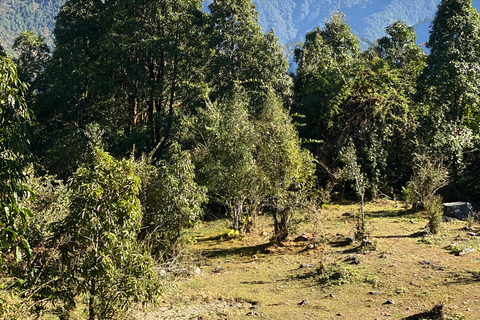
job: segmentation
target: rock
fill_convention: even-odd
[[[384,304],[392,304],[392,305],[396,303],[391,299],[387,300]]]
[[[347,257],[344,261],[345,262],[347,262],[351,264],[358,264],[356,265],[360,264],[360,261],[357,256],[353,255],[351,255]]]
[[[316,267],[312,264],[304,263],[302,263],[299,268],[313,268]]]
[[[444,216],[443,215],[442,220],[444,222],[448,222],[446,223],[457,221],[459,220],[456,218]]]
[[[202,269],[201,271],[200,267],[196,266],[198,267],[194,267],[192,271],[192,272],[194,275],[198,275],[202,274]]]
[[[444,209],[444,215],[449,217],[453,217],[458,219],[465,220],[470,216],[472,216],[474,212],[473,213],[473,208],[471,204],[467,202],[453,202],[449,203],[443,203],[442,205]]]
[[[459,256],[466,255],[464,254],[470,253],[476,250],[472,248],[465,248],[463,249],[459,252],[458,253]]]
[[[309,238],[305,235],[307,234],[303,234],[299,236],[294,239],[295,242],[308,241],[309,241]]]
[[[346,212],[342,214],[342,216],[347,217],[354,217],[355,215],[355,214],[350,212]]]
[[[258,256],[254,255],[252,257],[253,260],[258,260],[259,259]]]
[[[474,237],[477,235],[473,232],[468,232],[467,235],[470,236]]]
[[[248,316],[258,316],[263,318],[263,314],[259,312],[255,311],[251,311],[245,315]]]
[[[378,291],[370,291],[369,294],[372,295],[379,295],[382,293]]]
[[[314,249],[315,246],[314,245],[310,243],[310,245],[309,243],[306,247],[306,250],[309,250]]]
[[[351,244],[355,242],[355,237],[351,236],[346,238],[346,242],[347,244]]]
[[[226,272],[226,269],[221,266],[217,266],[214,270],[213,272],[219,274],[219,273],[223,273]]]
[[[161,269],[158,273],[160,277],[166,277],[167,275],[167,271],[165,269]]]
[[[307,300],[303,300],[298,304],[302,306],[307,304],[310,302]]]

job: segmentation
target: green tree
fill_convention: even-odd
[[[479,14],[472,6],[472,0],[443,0],[439,5],[436,15],[433,21],[429,40],[426,45],[430,50],[430,54],[427,59],[427,65],[419,80],[419,93],[424,110],[423,114],[422,135],[424,142],[435,153],[435,157],[443,158],[446,164],[451,167],[452,180],[457,180],[462,170],[463,164],[464,151],[471,147],[472,136],[479,133],[480,110],[479,105],[479,83],[480,49],[478,45],[480,38],[480,25]]]
[[[416,94],[416,82],[418,77],[425,67],[427,56],[420,46],[416,45],[416,37],[415,29],[402,21],[396,21],[386,28],[387,35],[377,40],[369,50],[374,52],[393,69],[397,69],[402,71],[402,76],[404,79],[406,93],[412,96]]]
[[[21,205],[20,199],[32,196],[25,185],[25,168],[34,159],[29,149],[32,127],[32,114],[26,105],[25,98],[27,85],[18,79],[16,66],[9,58],[0,57],[0,203],[1,207],[0,214],[0,246],[3,256],[4,250],[13,251],[17,261],[22,260],[22,249],[30,258],[31,254],[29,244],[22,235],[27,227],[27,219],[31,212],[26,207]],[[0,255],[0,266],[2,261]]]
[[[178,253],[186,241],[185,236],[188,229],[194,227],[203,214],[202,204],[207,201],[206,188],[198,186],[195,180],[195,174],[190,152],[180,150],[180,145],[174,143],[169,150],[169,160],[160,160],[154,167],[146,157],[140,160],[137,165],[143,188],[140,197],[144,213],[142,221],[142,231],[145,235],[145,240],[149,243],[154,254],[167,258]]]
[[[255,157],[255,149],[257,137],[254,125],[250,118],[250,114],[248,110],[248,99],[241,88],[237,88],[228,101],[221,103],[207,101],[207,106],[205,110],[201,110],[197,127],[198,132],[197,145],[194,151],[199,183],[207,187],[211,200],[215,200],[226,207],[231,216],[234,230],[239,230],[246,225],[243,220],[248,200],[251,199],[252,192],[256,192],[263,187],[259,186],[258,168]]]
[[[307,150],[302,148],[298,133],[282,103],[272,90],[265,101],[261,112],[255,122],[258,139],[257,146],[257,161],[261,179],[265,185],[265,196],[273,208],[273,214],[275,235],[280,239],[286,238],[290,233],[293,221],[293,215],[306,206],[309,194],[314,185],[314,178],[315,166],[312,154]]]
[[[36,109],[39,118],[45,126],[46,138],[41,142],[49,167],[53,170],[72,171],[76,164],[62,160],[62,154],[69,153],[74,160],[81,159],[85,143],[81,134],[88,124],[97,123],[103,128],[107,149],[116,155],[123,155],[133,149],[148,153],[153,150],[158,150],[156,158],[183,133],[178,119],[202,105],[201,95],[205,64],[203,57],[207,56],[204,27],[206,14],[202,12],[200,0],[184,0],[180,1],[166,0],[152,2],[119,0],[104,2],[85,0],[71,0],[64,5],[58,16],[55,29],[56,45],[51,62],[47,66],[45,74],[45,93],[40,96]]]
[[[50,50],[43,36],[37,35],[32,31],[24,31],[16,38],[12,48],[18,54],[18,58],[16,60],[19,70],[19,76],[21,80],[32,85],[39,74],[43,72],[50,57]]]
[[[211,86],[216,94],[220,96],[227,94],[237,85],[241,85],[249,94],[252,109],[258,108],[269,88],[275,88],[279,93],[289,92],[289,81],[287,74],[288,64],[273,30],[264,35],[258,22],[258,14],[251,0],[215,0],[208,6],[211,13],[210,20],[210,46],[214,51],[211,64],[210,77]]]
[[[137,235],[140,230],[140,224],[142,216],[139,196],[140,190],[140,181],[134,170],[134,164],[128,160],[117,161],[106,153],[96,148],[93,152],[94,159],[93,164],[79,168],[68,183],[69,213],[56,227],[56,237],[60,242],[61,282],[65,289],[64,298],[68,298],[68,303],[73,303],[76,295],[87,295],[89,320],[107,319],[127,308],[131,302],[150,301],[160,288],[154,282],[154,276],[152,270],[153,262],[151,258],[140,250],[137,244]]]
[[[304,44],[295,50],[295,59],[299,65],[295,81],[295,95],[294,112],[304,116],[303,127],[299,128],[301,137],[312,143],[308,144],[324,167],[333,169],[342,167],[341,154],[351,140],[354,143],[360,167],[370,182],[373,192],[389,192],[392,186],[398,188],[408,180],[409,170],[405,158],[412,152],[407,152],[415,122],[410,106],[411,101],[414,94],[412,80],[406,84],[407,76],[414,79],[403,67],[390,63],[395,53],[391,52],[390,38],[385,38],[377,48],[382,58],[373,51],[366,53],[359,52],[358,39],[352,34],[343,14],[335,13],[323,29],[318,28],[307,35]],[[322,168],[318,172],[320,180],[331,179],[330,171]],[[395,41],[399,41],[395,35]]]

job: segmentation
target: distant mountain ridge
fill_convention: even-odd
[[[274,29],[282,44],[290,44],[302,41],[306,33],[318,26],[322,26],[325,20],[338,8],[345,13],[354,33],[363,40],[365,46],[379,38],[385,34],[385,28],[395,20],[404,20],[407,24],[414,25],[422,21],[416,28],[419,44],[428,40],[429,20],[434,17],[440,0],[283,0],[253,0],[259,13],[259,21],[264,31]],[[16,38],[23,30],[32,30],[45,37],[50,45],[54,43],[52,35],[54,24],[54,18],[65,0],[0,0],[0,41],[8,51]],[[480,0],[473,0],[473,6],[480,9]],[[204,4],[205,9],[212,0],[206,0]]]
[[[402,20],[411,25],[419,24],[416,28],[419,44],[427,41],[430,24],[430,20],[434,18],[440,0],[308,0],[253,0],[259,13],[259,21],[265,32],[273,28],[282,43],[287,44],[298,42],[302,42],[306,33],[318,26],[323,26],[325,19],[329,18],[331,13],[339,9],[345,13],[353,32],[367,44],[376,40],[384,35],[386,27],[396,20]],[[473,0],[473,6],[480,9],[480,0]],[[205,7],[212,1],[206,0]]]

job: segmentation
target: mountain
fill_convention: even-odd
[[[428,32],[431,20],[434,16],[440,0],[267,0],[253,0],[259,12],[259,21],[265,31],[273,29],[284,45],[303,41],[304,34],[316,27],[323,25],[324,21],[330,17],[331,13],[339,8],[345,13],[354,33],[362,39],[365,47],[385,34],[385,28],[395,20],[402,20],[411,25],[417,25],[418,43],[422,43],[428,40]],[[9,50],[15,38],[24,30],[32,30],[45,37],[49,45],[53,44],[52,34],[54,26],[54,18],[65,0],[0,0],[0,40],[5,49]],[[473,0],[473,6],[480,9],[480,0]],[[206,0],[204,6],[206,10],[208,5],[213,0]]]
[[[289,44],[302,41],[306,33],[318,26],[322,26],[325,20],[329,18],[332,13],[340,8],[345,14],[354,33],[363,40],[365,46],[385,35],[385,28],[396,20],[402,20],[411,25],[416,25],[419,44],[427,41],[430,22],[434,17],[440,0],[268,0],[253,0],[259,12],[259,21],[265,31],[273,29],[283,44]],[[480,9],[480,0],[473,0],[473,6]],[[212,1],[208,0],[205,3],[205,8]]]
[[[22,31],[31,30],[45,37],[49,45],[53,45],[53,39],[52,35],[54,27],[54,18],[60,9],[65,0],[0,0],[0,41],[6,50],[9,51],[15,39]]]

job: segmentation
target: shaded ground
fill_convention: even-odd
[[[355,218],[349,212],[353,212],[359,207],[334,205],[323,210],[326,245],[311,249],[306,249],[308,242],[294,242],[293,237],[282,246],[270,246],[268,242],[272,228],[269,217],[260,217],[257,231],[242,239],[225,239],[229,221],[217,221],[206,223],[196,231],[197,241],[189,250],[202,258],[198,261],[202,274],[187,278],[177,278],[172,287],[163,295],[159,305],[152,310],[144,310],[138,313],[137,319],[250,319],[254,318],[281,319],[419,319],[440,302],[446,302],[445,310],[450,315],[463,313],[466,319],[480,319],[480,246],[480,236],[471,236],[467,232],[479,233],[478,227],[473,230],[464,230],[466,223],[461,221],[444,223],[441,235],[424,237],[422,231],[428,221],[402,208],[400,203],[383,201],[367,205],[369,229],[377,250],[363,253],[358,250],[359,243],[348,244],[345,238],[354,234]],[[308,264],[317,266],[323,263],[341,262],[354,254],[361,263],[344,265],[354,274],[354,278],[341,285],[319,284],[316,267],[310,268]],[[454,242],[457,246],[477,249],[459,257],[445,248]],[[304,233],[310,236],[317,230],[307,221],[299,224],[296,235]],[[301,264],[307,264],[308,268],[301,268]]]

